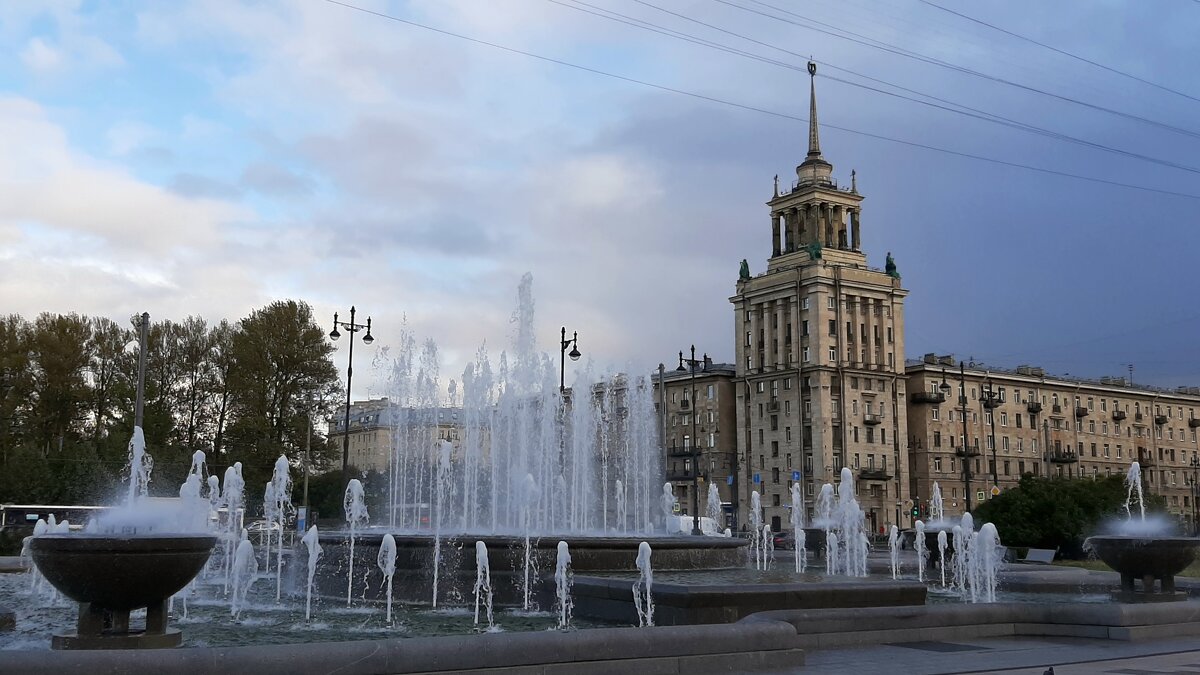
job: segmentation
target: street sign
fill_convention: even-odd
[[[981,490],[977,491],[976,496],[977,501],[983,501],[985,498],[985,492]]]
[[[1001,492],[1000,488],[997,486],[993,486],[990,491],[990,492],[993,497],[998,496]]]
[[[297,507],[296,523],[298,532],[305,532],[307,523],[307,514],[308,508],[304,506]]]
[[[673,506],[673,512],[677,514],[681,512],[681,507],[680,505],[677,501]]]
[[[754,474],[753,475],[753,483],[757,484],[761,483],[761,479],[760,474],[756,473]]]
[[[731,485],[731,487],[734,483],[734,477],[731,475],[727,477],[727,485]]]
[[[792,474],[792,479],[793,481],[797,481],[801,480],[801,476],[800,471],[793,471]]]

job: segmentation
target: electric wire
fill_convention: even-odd
[[[822,74],[825,79],[880,94],[1030,133],[1172,168],[1200,174],[1199,168],[1075,137],[937,97],[828,63],[811,59],[820,65],[930,99],[936,103],[919,99],[840,78]],[[805,67],[769,58],[652,23],[593,5],[582,0],[545,0],[550,3],[695,44],[799,72],[807,72]],[[729,35],[800,58],[805,58],[802,54],[766,43],[641,0],[633,0],[639,4]]]
[[[1058,100],[1195,138],[1200,138],[1199,132],[1107,107],[979,71],[915,52],[825,23],[801,15],[759,0],[746,1],[828,28],[815,27],[797,21],[742,5],[730,0],[712,0],[716,2],[747,12],[851,42],[979,78],[991,81]]]
[[[699,100],[807,124],[807,118],[656,83],[573,63],[450,31],[382,12],[358,6],[338,0],[325,0],[327,3],[387,20],[553,64]],[[988,163],[1118,187],[1196,200],[1200,201],[1200,195],[1126,183],[1088,176],[959,151],[827,123],[823,123],[822,127],[861,136]]]
[[[1200,98],[1195,97],[1167,86],[1145,79],[1136,75],[1113,68],[1084,57],[1025,36],[943,6],[928,0],[917,0],[926,5],[1004,34],[1107,71],[1194,101],[1200,102]]]

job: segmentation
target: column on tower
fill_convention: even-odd
[[[860,209],[856,207],[851,210],[850,214],[850,218],[852,234],[852,250],[861,251],[860,215]]]
[[[750,320],[750,344],[746,347],[748,360],[747,365],[747,371],[752,371],[754,368],[761,367],[758,357],[759,323],[758,318],[757,307],[752,303],[747,303],[745,307],[748,316]]]
[[[796,211],[793,206],[784,212],[784,218],[787,234],[787,239],[786,252],[790,253],[797,250],[797,238]]]
[[[775,325],[779,327],[776,333],[776,343],[774,351],[774,360],[777,367],[783,367],[786,362],[784,354],[786,349],[785,340],[787,333],[785,321],[784,301],[779,300],[774,303],[775,321]]]
[[[819,221],[816,203],[810,203],[805,205],[805,234],[802,243],[805,245],[820,241]]]
[[[862,341],[862,347],[866,352],[866,356],[865,363],[870,367],[878,367],[875,356],[876,354],[873,343],[874,328],[876,323],[875,310],[875,306],[876,302],[874,298],[863,297],[864,305],[863,311],[865,319],[866,336]]]
[[[828,203],[822,203],[821,206],[824,234],[824,246],[831,248],[835,246],[835,242],[833,230],[833,222],[832,205]]]
[[[860,353],[858,343],[858,325],[861,318],[861,297],[846,296],[846,311],[845,316],[849,329],[844,341],[848,351],[848,366],[853,367],[860,367]],[[846,330],[844,326],[839,326],[839,331]]]
[[[841,205],[834,205],[835,238],[836,244],[838,248],[844,250],[848,248],[847,236],[845,222],[845,207]]]
[[[781,255],[780,229],[780,213],[772,211],[771,214],[772,241],[772,257]]]

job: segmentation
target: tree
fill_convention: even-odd
[[[60,315],[44,313],[36,319],[32,329],[30,344],[34,386],[31,395],[33,408],[31,424],[32,440],[44,453],[53,445],[61,445],[70,436],[78,436],[82,432],[90,396],[87,380],[87,374],[90,358],[89,342],[91,331],[88,318],[76,314]]]
[[[1123,475],[1109,476],[1092,480],[1036,477],[1026,474],[1017,486],[980,505],[973,514],[977,522],[992,522],[996,526],[1005,545],[1057,549],[1065,557],[1081,557],[1085,538],[1095,533],[1106,520],[1125,517],[1126,488]],[[1165,499],[1147,494],[1148,512],[1165,510]]]
[[[125,409],[124,404],[130,399],[130,381],[125,374],[135,365],[136,357],[128,352],[126,347],[135,337],[131,330],[121,328],[116,322],[104,317],[96,317],[91,320],[90,329],[91,333],[88,341],[90,385],[90,412],[93,442],[98,450],[100,441],[110,432],[109,425],[117,409]]]
[[[314,320],[310,306],[305,303],[289,300],[275,302],[243,319],[232,340],[233,365],[229,374],[232,408],[235,418],[228,432],[236,447],[230,449],[230,455],[240,457],[247,486],[259,491],[270,476],[275,457],[304,447],[310,402],[332,400],[340,388],[337,372],[331,360],[333,348],[326,339],[325,332]]]
[[[29,349],[30,326],[19,314],[0,317],[0,451],[3,455],[4,465],[8,464],[9,455],[23,439],[28,430],[27,425],[29,410],[28,402],[33,388],[33,383]]]

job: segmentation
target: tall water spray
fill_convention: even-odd
[[[356,530],[360,527],[365,526],[369,519],[369,515],[365,502],[364,489],[360,480],[356,479],[350,479],[345,490],[343,502],[345,516],[349,533],[349,548],[347,582],[347,607],[351,606],[353,591],[353,581],[355,540]]]
[[[146,450],[145,440],[143,430],[140,426],[135,426],[128,447],[129,471],[129,484],[127,502],[131,507],[139,498],[146,497],[154,460]]]
[[[305,620],[311,620],[311,605],[313,584],[317,563],[322,551],[319,541],[319,536],[317,526],[313,524],[301,540],[307,550],[307,574]]]
[[[240,541],[236,550],[232,570],[232,582],[231,615],[237,620],[245,607],[250,588],[254,581],[258,571],[258,565],[253,546],[248,538]]]
[[[675,509],[677,500],[674,494],[673,487],[669,481],[663,484],[661,493],[659,497],[659,504],[663,519],[665,531],[669,534],[675,533],[677,529],[677,524],[675,520]]]
[[[533,515],[539,493],[535,479],[531,474],[527,474],[524,483],[525,505],[524,549],[523,566],[524,571],[522,587],[523,593],[523,609],[529,610],[532,605],[533,585],[535,581],[534,576],[534,566],[535,562],[531,544]]]
[[[926,524],[921,520],[915,521],[915,537],[914,546],[917,558],[918,574],[918,582],[924,582],[925,578],[925,572],[928,555],[926,543]]]
[[[277,602],[281,599],[282,575],[283,535],[286,528],[287,516],[292,509],[291,496],[292,482],[290,477],[289,464],[287,457],[281,454],[275,463],[272,478],[273,491],[276,502],[274,510],[279,526],[279,538],[277,555],[276,582],[277,580],[276,597]]]
[[[706,505],[706,517],[712,521],[712,526],[716,532],[719,532],[719,525],[723,520],[723,510],[718,488],[715,482],[709,481]]]
[[[632,586],[635,608],[638,616],[639,626],[653,626],[653,607],[652,592],[653,578],[651,562],[652,551],[650,545],[644,541],[640,543],[635,563],[639,571],[639,578]]]
[[[441,565],[443,526],[449,522],[450,518],[447,508],[449,502],[451,458],[453,447],[449,442],[443,440],[438,445],[438,460],[436,465],[435,482],[434,544],[432,599],[432,607],[437,608],[439,579]]]
[[[946,551],[948,544],[946,531],[944,529],[937,532],[937,541],[939,556],[939,566],[941,577],[941,584],[942,588],[946,588]]]
[[[1136,461],[1132,462],[1125,479],[1125,483],[1127,490],[1127,497],[1124,506],[1128,516],[1131,520],[1133,516],[1131,508],[1135,495],[1139,510],[1140,519],[1145,522],[1145,505],[1141,475],[1140,463]]]
[[[563,630],[569,628],[572,612],[571,586],[573,581],[570,568],[571,558],[567,542],[559,541],[557,547],[557,555],[555,572],[554,576],[555,580],[558,612],[558,629]]]
[[[645,534],[660,526],[658,493],[662,468],[652,382],[649,377],[617,374],[595,375],[590,367],[577,369],[565,393],[559,391],[559,360],[537,350],[531,276],[526,275],[518,288],[512,347],[494,359],[482,348],[465,368],[453,398],[462,400],[461,410],[446,408],[437,344],[405,333],[390,366],[388,419],[393,427],[393,445],[389,462],[389,520],[397,531],[426,531],[441,527],[443,534],[522,534],[527,527],[524,477],[532,474],[539,494],[527,525],[537,534],[600,534],[612,529]],[[439,418],[453,415],[459,435],[440,515],[429,520],[427,505],[437,501],[437,491],[445,488],[437,480]]]
[[[392,597],[393,579],[396,568],[397,546],[394,537],[391,533],[387,533],[382,538],[377,558],[377,564],[386,580],[386,620],[388,625],[392,625]]]
[[[754,557],[755,567],[760,570],[762,569],[761,562],[763,545],[762,538],[762,529],[763,517],[761,505],[761,494],[756,490],[751,492],[750,509],[749,513],[750,523],[750,554]]]
[[[938,482],[934,481],[932,486],[930,502],[930,522],[940,527],[945,519],[944,504],[943,496]]]
[[[900,572],[899,549],[899,529],[896,525],[892,525],[890,529],[888,542],[889,546],[891,575],[893,580],[898,579]]]
[[[489,630],[494,628],[492,591],[490,579],[490,568],[486,544],[482,541],[475,541],[477,574],[474,589],[475,604],[474,613],[474,623],[477,627],[480,622],[480,612],[481,606],[485,608],[486,618]]]
[[[242,529],[241,515],[244,511],[244,492],[245,484],[241,472],[242,466],[240,462],[236,462],[226,469],[222,488],[221,501],[226,510],[226,522],[221,537],[223,543],[225,556],[225,594],[229,593],[231,571],[233,566],[235,550],[239,542]]]
[[[805,532],[806,509],[800,483],[798,481],[793,483],[791,490],[791,523],[794,535],[794,556],[795,572],[800,573],[805,571],[807,563],[806,539]]]

